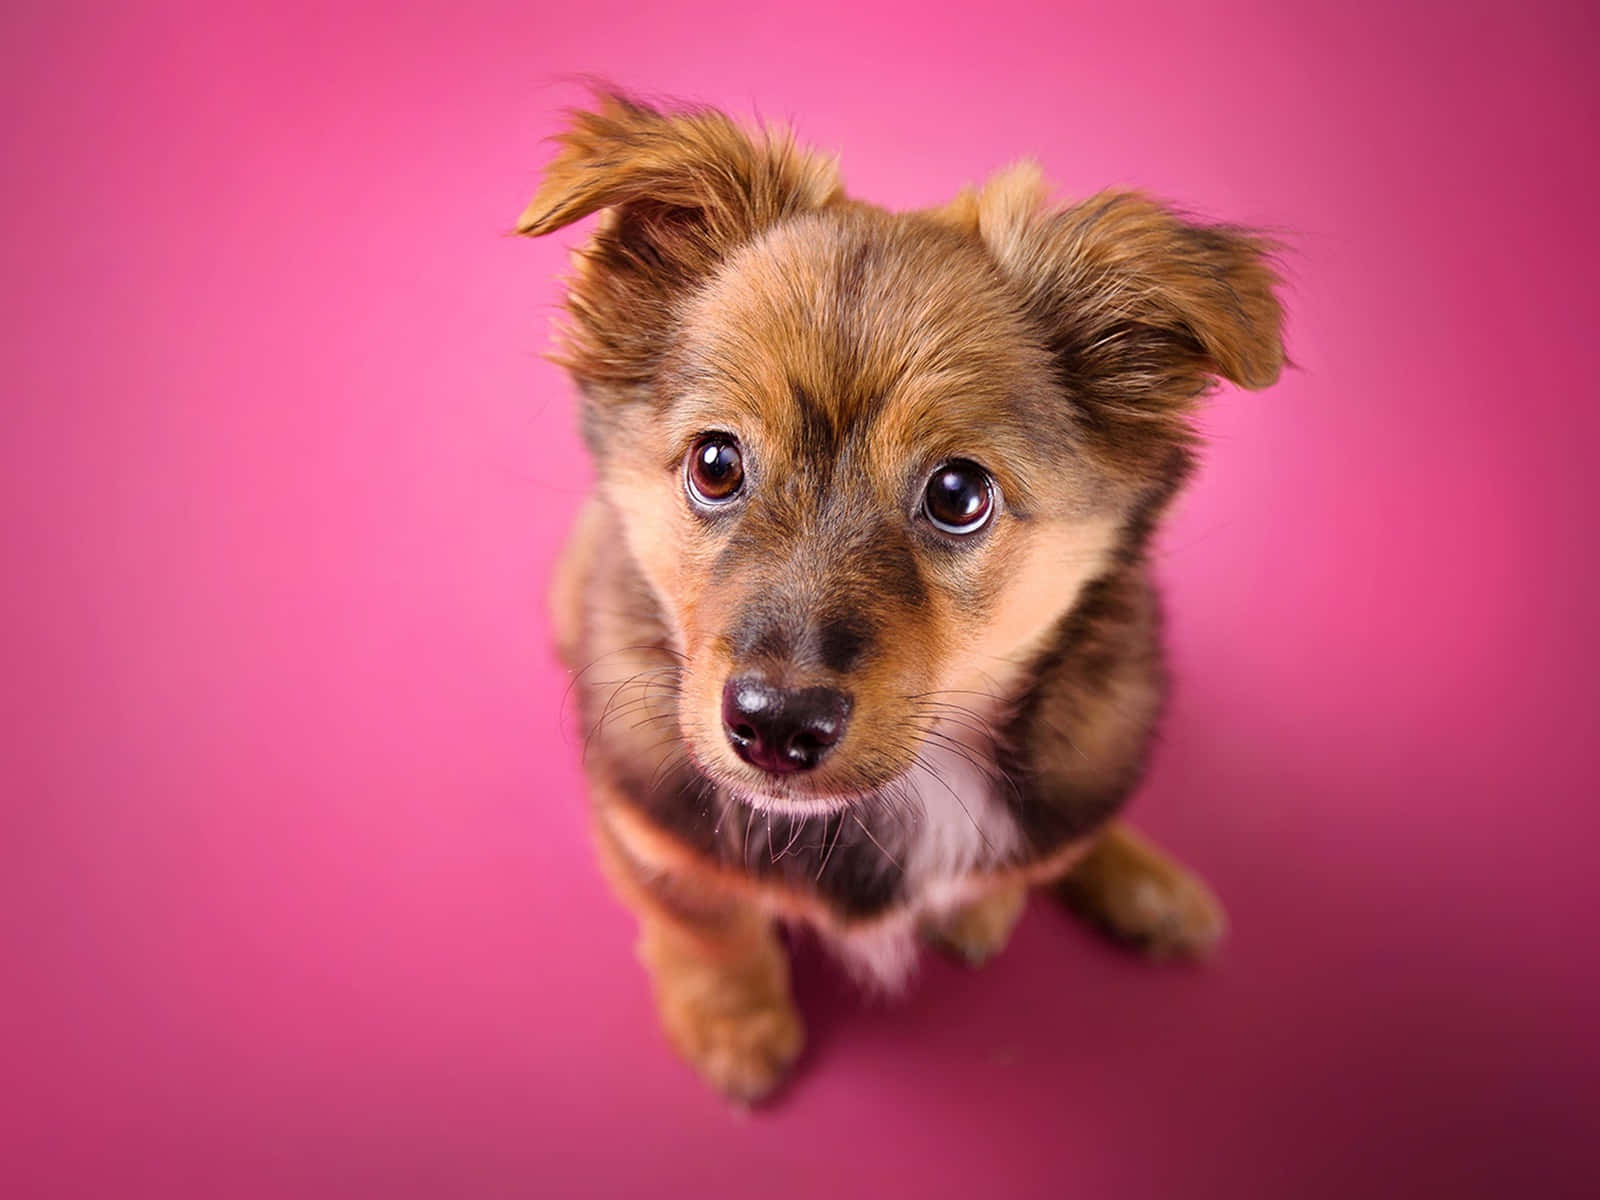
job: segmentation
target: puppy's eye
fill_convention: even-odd
[[[991,477],[983,468],[967,460],[952,460],[938,468],[927,483],[923,500],[923,509],[931,523],[942,532],[954,535],[968,535],[982,529],[991,519],[995,506],[994,486]]]
[[[736,440],[727,433],[708,433],[700,436],[693,445],[686,462],[685,483],[691,499],[701,506],[714,506],[732,500],[742,488],[744,479],[741,450]]]

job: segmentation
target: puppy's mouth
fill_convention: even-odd
[[[892,791],[909,769],[909,765],[880,775],[877,771],[870,777],[839,762],[830,762],[825,769],[775,774],[755,767],[718,747],[706,748],[687,736],[683,741],[691,763],[698,774],[736,802],[758,812],[795,817],[824,817],[868,805]]]
[[[760,787],[742,783],[730,782],[723,785],[726,791],[737,801],[759,812],[802,817],[817,817],[835,814],[860,805],[874,795],[875,791],[832,792],[816,790],[797,790],[790,785],[779,784],[775,787]]]
[[[835,814],[862,805],[878,794],[883,786],[892,786],[893,780],[878,785],[858,784],[852,779],[847,782],[828,777],[829,773],[798,773],[775,774],[753,768],[744,762],[728,761],[734,756],[721,754],[719,747],[709,753],[692,739],[686,737],[685,744],[690,761],[698,774],[736,802],[758,812],[797,817],[818,817]]]

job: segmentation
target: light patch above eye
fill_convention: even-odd
[[[966,536],[977,533],[990,522],[996,507],[996,491],[993,479],[984,468],[968,460],[956,459],[943,464],[936,469],[924,489],[922,510],[934,528],[953,536]]]

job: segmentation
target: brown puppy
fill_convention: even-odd
[[[1163,692],[1157,609],[1144,554],[1153,527],[1191,467],[1191,408],[1218,376],[1252,388],[1272,384],[1283,362],[1277,283],[1263,240],[1236,229],[1194,225],[1139,194],[1108,193],[1069,208],[1049,206],[1035,168],[1016,166],[938,210],[893,214],[846,197],[834,165],[773,132],[749,134],[715,111],[666,113],[610,93],[575,118],[518,230],[542,236],[600,210],[601,224],[578,256],[562,359],[583,392],[582,427],[600,479],[558,570],[553,613],[585,725],[597,839],[609,876],[642,923],[641,949],[669,1038],[712,1084],[737,1098],[756,1099],[780,1082],[803,1040],[775,921],[814,925],[860,973],[894,986],[912,966],[918,933],[977,963],[1003,947],[1030,886],[1046,884],[1111,933],[1160,953],[1202,953],[1221,934],[1222,913],[1203,885],[1113,819],[1137,783]]]

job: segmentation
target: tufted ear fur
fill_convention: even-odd
[[[1244,229],[1193,224],[1150,198],[1134,192],[1105,192],[1071,208],[1051,208],[1037,167],[1026,162],[994,176],[977,194],[966,193],[944,211],[947,218],[975,226],[1003,271],[1020,289],[1028,312],[1054,354],[1063,384],[1082,407],[1086,431],[1115,467],[1137,471],[1192,439],[1189,417],[1195,401],[1221,378],[1252,389],[1272,385],[1283,366],[1282,310],[1275,292],[1281,281],[1272,264],[1273,243]]]
[[[734,249],[788,216],[842,199],[842,189],[834,162],[797,149],[787,131],[771,129],[752,136],[720,112],[704,109],[667,113],[611,91],[599,94],[595,111],[576,111],[537,192],[515,228],[519,234],[544,236],[603,209],[607,215],[580,255],[567,300],[574,321],[566,336],[561,360],[587,388],[632,389],[647,385],[659,362],[678,299],[708,275]]]

